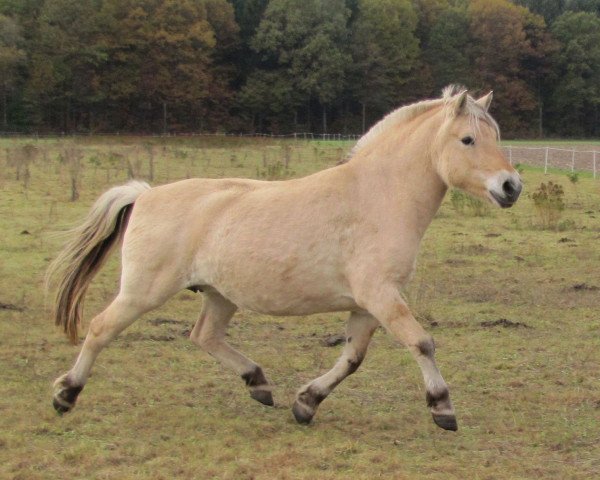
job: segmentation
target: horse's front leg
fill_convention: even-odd
[[[412,314],[395,286],[388,286],[376,289],[372,289],[360,299],[359,304],[366,309],[398,340],[407,346],[421,369],[426,387],[426,402],[432,414],[434,422],[440,427],[446,430],[457,431],[457,424],[454,409],[451,402],[448,388],[435,363],[435,345],[432,337],[421,327]]]

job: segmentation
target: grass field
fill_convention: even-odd
[[[436,340],[438,364],[451,389],[459,423],[458,433],[442,431],[430,420],[419,370],[407,351],[382,331],[376,333],[363,367],[339,386],[323,404],[310,427],[297,426],[290,411],[296,389],[332,366],[342,347],[325,347],[321,341],[328,335],[343,332],[345,315],[333,314],[288,318],[270,317],[242,311],[235,315],[228,340],[260,364],[275,385],[276,408],[265,407],[250,399],[242,381],[185,338],[200,310],[202,296],[185,291],[135,324],[101,354],[74,411],[60,418],[51,407],[52,381],[70,367],[78,352],[55,328],[48,315],[42,286],[45,267],[61,246],[61,239],[52,234],[80,220],[99,193],[131,176],[153,177],[153,185],[191,176],[282,178],[302,175],[334,165],[351,144],[232,139],[83,139],[70,148],[57,139],[37,142],[0,140],[0,387],[0,479],[375,479],[587,479],[600,478],[600,181],[583,174],[575,184],[559,171],[546,175],[529,167],[522,172],[526,190],[517,205],[509,210],[483,210],[480,217],[456,210],[448,197],[424,239],[415,278],[405,292],[413,310]],[[541,229],[530,193],[548,179],[564,186],[566,207],[554,229]],[[114,296],[118,283],[118,255],[114,255],[87,293],[87,320]],[[24,154],[17,147],[31,142],[38,150]],[[74,183],[79,199],[71,202]]]

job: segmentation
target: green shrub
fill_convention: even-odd
[[[263,168],[258,167],[256,172],[257,178],[268,180],[282,180],[287,179],[294,176],[295,172],[290,170],[282,161],[278,160],[274,162],[270,161],[265,162]]]
[[[579,173],[575,172],[570,172],[566,174],[572,184],[574,185],[578,183],[579,179]]]
[[[556,229],[565,206],[564,199],[564,191],[562,186],[550,181],[546,184],[542,182],[538,189],[530,196],[534,203],[536,212],[542,228],[550,229]]]
[[[489,205],[480,200],[475,198],[461,190],[453,189],[450,195],[450,203],[456,212],[469,216],[481,217],[486,216],[490,213],[490,209]]]

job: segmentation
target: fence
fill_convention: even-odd
[[[507,145],[502,147],[511,164],[522,164],[540,167],[547,173],[549,168],[571,171],[577,170],[591,172],[594,178],[600,177],[600,149],[588,146],[564,148],[545,146],[534,147],[514,145]],[[355,141],[361,138],[361,134],[320,134],[309,132],[300,132],[285,134],[239,133],[183,133],[151,134],[117,133],[94,133],[93,136],[131,136],[154,137],[216,137],[259,138],[332,141]],[[92,134],[42,134],[32,133],[26,134],[18,132],[0,132],[0,137],[57,138],[84,137]]]
[[[575,148],[539,147],[529,147],[508,145],[503,148],[511,164],[516,164],[520,163],[544,168],[544,173],[547,173],[549,168],[574,171],[576,170],[592,172],[593,178],[597,178],[598,170],[600,167],[600,150],[587,150]]]

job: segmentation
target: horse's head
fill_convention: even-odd
[[[498,125],[488,112],[492,96],[492,92],[476,101],[464,90],[454,95],[445,92],[446,100],[444,108],[445,120],[433,144],[438,172],[448,186],[461,189],[477,197],[483,198],[498,206],[505,208],[512,206],[517,200],[522,190],[522,183],[519,175],[505,158],[498,144],[499,136]]]

